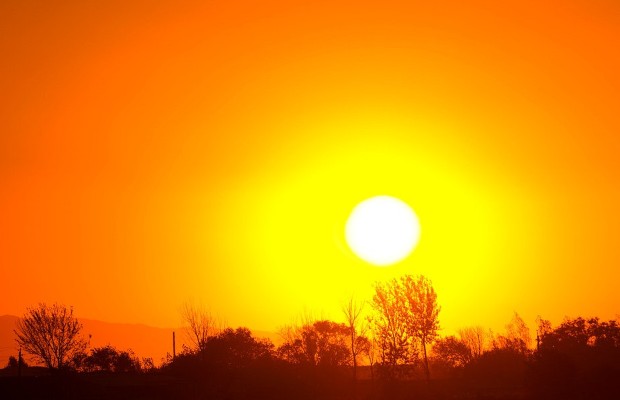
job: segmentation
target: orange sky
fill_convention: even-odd
[[[351,294],[368,298],[372,282],[406,273],[422,273],[433,280],[443,310],[440,319],[446,331],[476,324],[501,329],[518,310],[531,324],[538,313],[558,323],[563,316],[594,315],[612,319],[619,312],[620,214],[619,168],[620,6],[611,0],[547,2],[533,1],[246,1],[154,2],[9,0],[0,2],[0,264],[2,271],[0,314],[22,315],[26,307],[41,301],[71,303],[80,317],[163,326],[178,326],[180,304],[189,298],[203,302],[230,324],[271,331],[307,312],[338,319],[340,303]],[[420,218],[423,233],[417,251],[399,265],[382,269],[369,266],[349,253],[342,237],[345,219],[357,202],[377,194],[390,194],[409,202]]]

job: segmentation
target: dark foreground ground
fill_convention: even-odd
[[[535,391],[525,387],[505,387],[489,385],[481,387],[457,379],[445,380],[433,380],[428,384],[423,381],[379,381],[363,380],[354,385],[351,381],[323,386],[308,384],[297,386],[287,382],[264,384],[235,381],[215,383],[209,380],[201,381],[157,374],[126,374],[92,373],[54,376],[0,376],[0,399],[89,399],[96,400],[119,399],[135,400],[150,399],[167,399],[192,400],[196,399],[247,400],[253,399],[346,400],[350,399],[369,400],[403,400],[407,399],[462,400],[468,399],[485,400],[592,399],[612,399],[617,398],[618,391],[607,392],[591,388],[584,390],[571,391],[566,388],[558,387],[546,392]]]

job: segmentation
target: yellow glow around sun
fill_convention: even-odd
[[[277,153],[264,160],[265,165],[242,181],[224,181],[219,191],[201,199],[207,212],[196,224],[196,243],[205,243],[200,230],[207,226],[218,235],[207,243],[213,246],[201,253],[205,264],[215,261],[226,268],[203,268],[196,285],[206,285],[216,280],[226,282],[212,289],[204,300],[216,304],[220,298],[228,298],[226,313],[229,323],[244,323],[264,329],[274,329],[297,318],[303,310],[336,320],[341,319],[341,303],[351,294],[366,299],[372,299],[374,283],[388,281],[404,274],[421,274],[433,280],[436,290],[441,293],[446,325],[465,327],[467,310],[475,305],[474,300],[464,303],[464,290],[503,290],[495,282],[507,273],[497,266],[503,262],[501,255],[507,245],[502,236],[506,224],[519,227],[533,210],[525,208],[517,212],[512,205],[518,196],[485,168],[461,160],[465,153],[470,161],[477,159],[467,146],[442,141],[435,147],[431,138],[444,136],[455,129],[448,126],[400,119],[392,115],[380,118],[370,112],[337,121],[314,121],[298,128],[314,139],[297,143],[292,136],[296,150]],[[389,194],[412,208],[423,227],[419,242],[404,252],[404,257],[390,265],[386,259],[363,257],[364,246],[354,247],[345,229],[356,205],[379,194]],[[409,145],[411,132],[425,132],[416,137],[415,145]],[[229,295],[240,291],[256,300],[250,303],[245,297]],[[255,318],[248,320],[248,309]],[[291,130],[292,123],[286,123],[284,127]]]
[[[390,196],[376,196],[360,203],[354,208],[346,224],[345,233],[346,241],[355,254],[366,261],[375,265],[384,266],[393,264],[408,256],[417,244],[420,234],[420,225],[417,217],[411,208],[401,200]]]

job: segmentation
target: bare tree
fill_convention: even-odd
[[[40,303],[36,308],[28,308],[22,319],[17,322],[17,327],[15,331],[17,343],[28,353],[51,369],[59,369],[67,366],[66,362],[76,354],[82,352],[86,349],[87,343],[80,335],[82,326],[73,314],[73,309],[56,303],[50,306]]]
[[[484,351],[489,347],[491,340],[491,335],[489,331],[481,326],[475,326],[471,327],[468,327],[458,330],[458,334],[462,342],[465,343],[470,350],[473,358],[477,358],[481,356]]]
[[[357,381],[357,372],[358,356],[369,349],[367,345],[368,341],[365,335],[367,328],[362,319],[361,316],[364,306],[364,302],[358,302],[351,296],[346,303],[342,306],[342,310],[345,317],[345,322],[348,328],[349,332],[350,347],[353,365],[353,379]]]
[[[187,325],[186,330],[186,334],[193,348],[197,351],[203,351],[205,348],[208,340],[219,332],[218,324],[216,320],[213,316],[204,306],[189,302],[182,304],[181,315],[184,321]]]

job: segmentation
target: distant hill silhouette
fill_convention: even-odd
[[[11,315],[0,316],[0,368],[6,366],[9,356],[16,356],[18,352],[17,344],[15,343],[13,330],[19,318]]]
[[[184,328],[161,328],[140,324],[115,323],[79,318],[83,325],[83,334],[87,337],[91,334],[90,347],[99,347],[109,344],[121,350],[132,349],[139,358],[152,357],[155,364],[159,365],[168,352],[172,355],[172,331],[176,332],[176,350],[181,353],[183,344],[187,342]],[[15,340],[14,330],[19,317],[11,315],[2,315],[0,319],[0,369],[6,365],[10,356],[16,356],[18,352],[18,347]],[[278,344],[280,340],[277,334],[270,332],[253,331],[254,336],[268,338]]]

